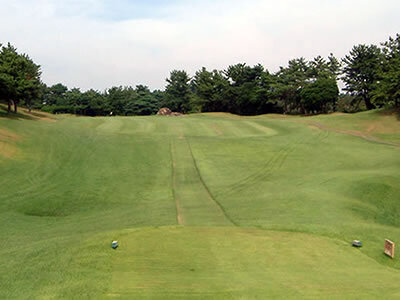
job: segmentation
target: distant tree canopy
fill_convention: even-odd
[[[318,56],[308,61],[302,57],[289,60],[288,65],[272,73],[260,64],[250,66],[243,63],[228,66],[225,70],[208,70],[203,67],[191,77],[185,70],[173,70],[167,79],[165,91],[156,90],[152,91],[145,85],[112,87],[101,92],[92,89],[84,92],[76,88],[70,89],[61,83],[50,86],[40,83],[40,68],[26,55],[18,54],[15,48],[9,44],[0,50],[0,100],[7,101],[9,112],[13,103],[16,111],[18,103],[55,113],[68,113],[91,116],[106,115],[153,115],[162,107],[167,107],[174,111],[183,113],[196,112],[210,112],[221,111],[244,115],[252,115],[268,113],[303,114],[313,114],[333,112],[338,110],[348,112],[385,106],[392,107],[400,107],[400,34],[379,45],[357,45],[340,61],[331,54],[326,58]],[[338,79],[344,81],[346,94],[339,95]]]
[[[44,86],[42,88],[43,98],[36,101],[35,107],[51,113],[67,113],[91,116],[118,115],[128,116],[131,115],[148,115],[155,114],[158,110],[164,97],[164,93],[157,90],[151,92],[147,86],[139,85],[135,88],[129,87],[112,87],[103,92],[100,92],[92,89],[82,93],[80,89],[74,88],[70,90],[61,84],[57,84],[50,87]]]

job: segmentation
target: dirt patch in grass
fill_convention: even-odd
[[[265,114],[253,116],[247,116],[248,118],[255,119],[261,118],[276,119],[287,119],[299,117],[296,115],[281,114],[277,114],[271,113],[273,114]]]
[[[20,140],[20,137],[13,133],[7,130],[3,129],[0,128],[0,141],[16,141]]]
[[[20,137],[13,133],[9,131],[4,129],[0,129],[0,156],[2,156],[6,158],[12,158],[16,156],[18,152],[18,148],[15,146],[15,142],[20,140]]]
[[[374,131],[375,131],[376,127],[376,124],[370,124],[368,128],[367,127],[367,132],[370,133]]]
[[[345,116],[350,115],[348,113],[338,112],[333,112],[335,113],[331,113],[330,115],[335,116]]]
[[[395,120],[393,116],[385,116],[379,121],[368,122],[369,124],[368,126],[366,123],[365,127],[367,127],[367,128],[366,132],[370,133],[385,134],[395,134],[400,132],[400,122],[396,120]]]
[[[223,135],[223,132],[215,125],[217,124],[212,124],[212,126],[213,130],[218,134],[216,135],[221,135],[219,136]]]
[[[55,122],[56,122],[56,119],[45,117],[39,117],[38,119],[42,121]]]
[[[20,107],[18,109],[18,113],[7,113],[7,110],[5,105],[4,104],[0,104],[0,117],[3,117],[8,119],[21,120],[30,120],[55,122],[58,120],[54,117],[55,116],[48,113],[43,112],[35,110],[29,111],[28,109]]]
[[[47,113],[35,111],[28,112],[30,111],[26,109],[21,109],[22,113],[33,118],[34,119],[43,121],[56,122],[56,119],[51,115]]]
[[[400,147],[400,145],[396,143],[389,142],[367,134],[360,131],[352,130],[346,130],[333,128],[325,125],[321,123],[317,122],[313,121],[315,122],[308,122],[308,126],[311,127],[317,128],[322,130],[326,130],[338,133],[350,135],[360,137],[369,141],[384,144]],[[372,132],[370,131],[375,130],[376,127],[372,125],[367,129],[372,130],[366,132]]]
[[[320,130],[320,128],[314,125],[308,125],[308,129],[309,128],[316,130]]]
[[[200,113],[197,115],[213,116],[225,118],[230,119],[241,119],[244,117],[242,116],[229,113],[221,112],[208,112],[206,113]]]
[[[0,156],[2,156],[9,159],[12,158],[13,158],[17,155],[18,151],[18,148],[13,145],[6,143],[0,140]]]

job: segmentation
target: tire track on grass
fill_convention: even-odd
[[[300,139],[283,147],[274,155],[258,170],[242,179],[231,184],[227,187],[217,193],[216,196],[223,194],[226,196],[228,196],[238,192],[241,192],[253,186],[263,180],[265,180],[276,171],[282,168],[285,162],[288,158],[297,148],[299,144],[304,143],[312,142],[317,143],[322,141],[329,137],[329,132],[325,131],[321,131],[316,137],[310,137],[310,139],[304,140]]]
[[[231,184],[218,193],[218,195],[224,194],[225,196],[234,194],[234,193],[243,191],[251,187],[258,182],[267,178],[275,171],[281,168],[288,157],[295,149],[294,145],[289,144],[289,146],[281,148],[278,152],[274,155],[258,170],[242,179]]]
[[[233,225],[238,226],[238,224],[229,216],[224,208],[221,204],[212,194],[205,182],[201,174],[199,169],[191,147],[190,143],[187,138],[185,140],[187,144],[194,166],[199,178],[201,183],[206,191],[209,197],[220,211],[225,218]]]
[[[172,194],[175,201],[177,223],[180,225],[184,225],[183,219],[182,216],[182,208],[178,198],[177,199],[176,190],[176,165],[174,153],[174,143],[172,138],[170,141],[170,149],[171,165],[172,175],[171,173],[172,182],[171,186],[172,188]]]

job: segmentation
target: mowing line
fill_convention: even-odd
[[[171,138],[170,145],[171,167],[172,173],[172,178],[171,176],[172,182],[172,186],[171,184],[172,190],[172,194],[175,201],[176,213],[176,215],[177,221],[179,225],[183,225],[182,211],[180,203],[176,195],[176,190],[175,192],[176,186],[176,167],[175,160],[173,152],[173,141]]]
[[[223,207],[213,196],[207,185],[205,183],[202,177],[199,169],[197,165],[197,163],[193,154],[191,146],[188,140],[189,139],[185,139],[188,146],[191,157],[192,158],[195,169],[199,177],[200,181],[202,184],[211,200],[214,202],[221,212],[229,222],[236,226],[238,226],[238,225],[227,213]]]

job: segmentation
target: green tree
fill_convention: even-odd
[[[368,110],[375,108],[375,106],[372,101],[373,93],[381,71],[382,61],[382,57],[381,50],[375,45],[358,45],[353,47],[349,54],[343,59],[344,66],[343,71],[344,76],[342,78],[346,85],[345,90],[348,91],[355,96],[355,100],[364,101],[365,105]]]
[[[135,112],[134,110],[135,115],[151,115],[156,113],[159,109],[159,101],[157,97],[150,90],[147,86],[141,85],[137,85],[135,89],[136,94],[137,98],[135,102]]]
[[[190,102],[191,96],[191,92],[189,83],[191,79],[190,78],[186,71],[174,70],[170,73],[170,77],[166,79],[167,83],[165,94],[165,97],[163,105],[169,108],[174,111],[185,113],[191,110]]]
[[[330,109],[334,111],[338,99],[339,91],[336,80],[333,78],[320,77],[315,81],[306,85],[300,92],[301,99],[303,108],[305,113],[321,113],[319,112],[327,113]]]
[[[164,102],[165,95],[165,91],[159,90],[153,90],[152,92],[152,96],[154,100],[153,100],[155,105],[154,110],[154,114],[158,112],[158,111],[162,106],[162,105]]]
[[[339,74],[340,68],[340,63],[332,53],[331,53],[327,60],[326,59],[320,56],[315,57],[313,60],[308,63],[308,78],[312,80],[314,79],[315,80],[321,78],[331,78],[336,79]]]
[[[331,53],[328,58],[328,69],[330,76],[331,77],[337,79],[340,74],[341,70],[341,62]]]
[[[109,113],[111,112],[115,115],[125,115],[126,103],[129,102],[131,96],[133,99],[133,95],[134,91],[132,88],[125,88],[121,86],[119,87],[113,87],[107,90],[105,95],[106,99],[106,103],[107,109],[106,109]]]
[[[11,112],[11,105],[14,104],[14,112],[17,112],[17,106],[20,101],[25,101],[30,107],[31,100],[39,95],[41,86],[40,77],[41,73],[40,70],[40,66],[35,64],[26,54],[19,54],[16,49],[9,42],[7,46],[2,46],[0,50],[0,97],[8,102],[8,112]]]
[[[197,71],[191,83],[195,95],[194,102],[194,106],[198,107],[200,111],[207,112],[222,111],[226,111],[227,109],[226,97],[225,97],[229,84],[228,80],[226,79],[221,71],[215,70],[211,72],[206,70],[207,69],[203,67],[200,71]]]
[[[263,94],[259,92],[262,87],[263,80],[263,76],[269,72],[265,71],[263,66],[259,64],[252,67],[248,66],[241,63],[229,66],[224,72],[225,75],[230,85],[225,96],[229,99],[228,106],[229,111],[235,113],[248,115],[260,113],[261,108],[264,103],[264,99],[262,99]]]
[[[261,76],[257,82],[256,89],[256,102],[257,104],[253,113],[254,114],[276,113],[280,113],[282,112],[278,107],[277,103],[273,97],[273,85],[276,81],[276,77],[267,70],[264,70],[261,74]]]
[[[91,89],[81,94],[81,105],[82,113],[83,115],[94,116],[104,115],[104,98],[102,94],[95,90]]]
[[[79,104],[80,99],[82,95],[82,93],[79,88],[72,88],[65,93],[65,97],[66,101],[69,106],[78,106]]]
[[[44,95],[43,94],[43,99],[45,104],[50,106],[55,105],[62,106],[67,104],[66,93],[69,89],[64,85],[60,83],[59,83],[47,88]]]
[[[127,94],[127,99],[125,107],[125,115],[150,115],[156,113],[158,109],[157,100],[152,94],[150,90],[147,86],[141,85],[137,85],[134,90],[129,89],[129,94]]]
[[[398,33],[395,38],[390,37],[388,41],[382,44],[383,62],[383,68],[382,66],[380,77],[376,84],[376,88],[373,92],[373,102],[375,105],[380,107],[384,105],[395,106],[400,107],[400,36]]]
[[[284,113],[305,112],[301,101],[300,92],[302,88],[304,88],[309,81],[310,73],[310,68],[308,62],[303,58],[297,58],[289,61],[287,67],[281,67],[277,74],[276,81],[273,87],[273,93],[280,103],[283,109]]]

